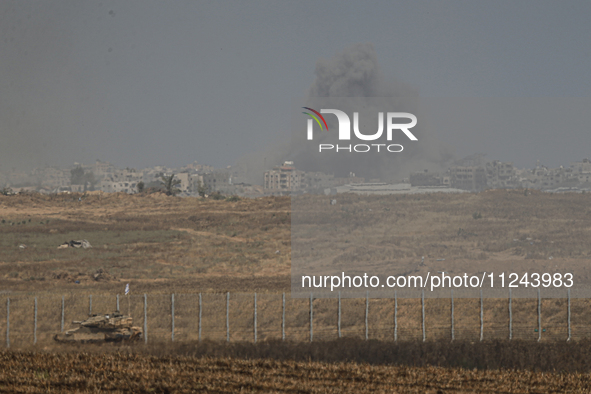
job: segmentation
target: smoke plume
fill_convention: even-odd
[[[451,150],[438,141],[421,119],[421,110],[418,92],[410,86],[392,78],[386,78],[379,69],[376,51],[372,44],[356,44],[330,59],[322,59],[317,62],[314,81],[310,87],[305,102],[294,108],[294,115],[290,125],[292,132],[291,141],[283,146],[275,147],[262,154],[258,154],[243,158],[238,164],[252,183],[261,183],[263,166],[266,171],[285,160],[292,160],[297,168],[306,171],[318,171],[345,178],[351,171],[360,177],[388,181],[398,181],[409,176],[409,172],[425,169],[432,171],[441,170],[454,159]],[[338,123],[334,115],[325,115],[329,131],[315,133],[313,142],[306,139],[306,119],[299,107],[322,108],[336,108],[347,113],[353,125],[353,112],[359,112],[359,129],[365,134],[374,134],[378,128],[378,113],[397,112],[409,112],[417,116],[419,121],[412,131],[419,141],[411,141],[401,133],[390,141],[386,141],[386,133],[379,139],[370,143],[399,143],[405,147],[401,153],[379,152],[356,153],[327,151],[318,153],[318,143],[348,145],[350,141],[339,141],[337,137]],[[252,173],[253,169],[260,172],[256,175]],[[351,144],[356,143],[352,137]]]

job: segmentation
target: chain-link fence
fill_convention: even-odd
[[[84,320],[88,315],[109,313],[117,310],[134,318],[134,325],[143,328],[143,341],[188,341],[205,340],[230,341],[262,341],[272,339],[299,341],[329,340],[341,337],[353,337],[391,341],[422,340],[462,340],[477,341],[497,339],[554,340],[577,340],[591,337],[591,303],[589,299],[567,297],[562,299],[487,298],[393,298],[346,298],[339,295],[334,298],[293,298],[288,294],[256,293],[200,293],[196,294],[98,295],[83,295],[79,294],[7,297],[0,305],[0,332],[6,333],[6,347],[52,342],[54,335],[75,327],[72,320]]]

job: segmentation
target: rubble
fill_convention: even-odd
[[[88,248],[92,248],[91,244],[86,240],[82,240],[72,240],[68,242],[64,242],[64,243],[58,246],[58,249],[73,248],[82,248],[86,249]]]

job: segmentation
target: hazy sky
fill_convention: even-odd
[[[121,167],[178,166],[195,161],[219,167],[234,164],[238,158],[289,138],[288,121],[293,97],[304,97],[314,81],[317,61],[331,58],[358,43],[372,43],[383,75],[412,86],[421,97],[515,97],[591,97],[591,1],[355,1],[245,1],[237,2],[213,1],[1,1],[0,6],[0,170],[50,165],[91,164],[97,159],[108,160]],[[482,151],[488,159],[512,161],[520,167],[531,167],[537,159],[552,167],[590,156],[591,124],[579,120],[575,125],[557,129],[528,128],[526,122],[515,130],[497,130],[500,138],[483,137],[476,121],[471,129],[435,130],[438,139],[455,148],[458,157]],[[585,103],[580,110],[584,115],[591,113]]]

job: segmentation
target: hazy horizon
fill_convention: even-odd
[[[310,97],[321,67],[331,67],[360,44],[375,51],[375,69],[384,83],[403,85],[420,98],[512,98],[564,98],[565,108],[576,106],[582,117],[563,128],[563,113],[557,111],[555,123],[540,126],[540,122],[526,119],[515,131],[477,125],[470,129],[430,126],[432,135],[452,148],[456,158],[483,152],[488,160],[512,161],[519,168],[530,168],[538,161],[551,168],[586,158],[591,137],[585,117],[590,90],[591,31],[587,27],[591,4],[581,1],[563,4],[547,1],[477,3],[422,1],[409,3],[305,2],[200,2],[108,1],[85,3],[61,0],[56,2],[8,1],[0,3],[0,57],[0,172],[50,166],[68,166],[76,162],[91,164],[98,159],[123,167],[141,168],[158,165],[177,167],[194,162],[222,168],[290,140],[289,119],[293,97]]]

